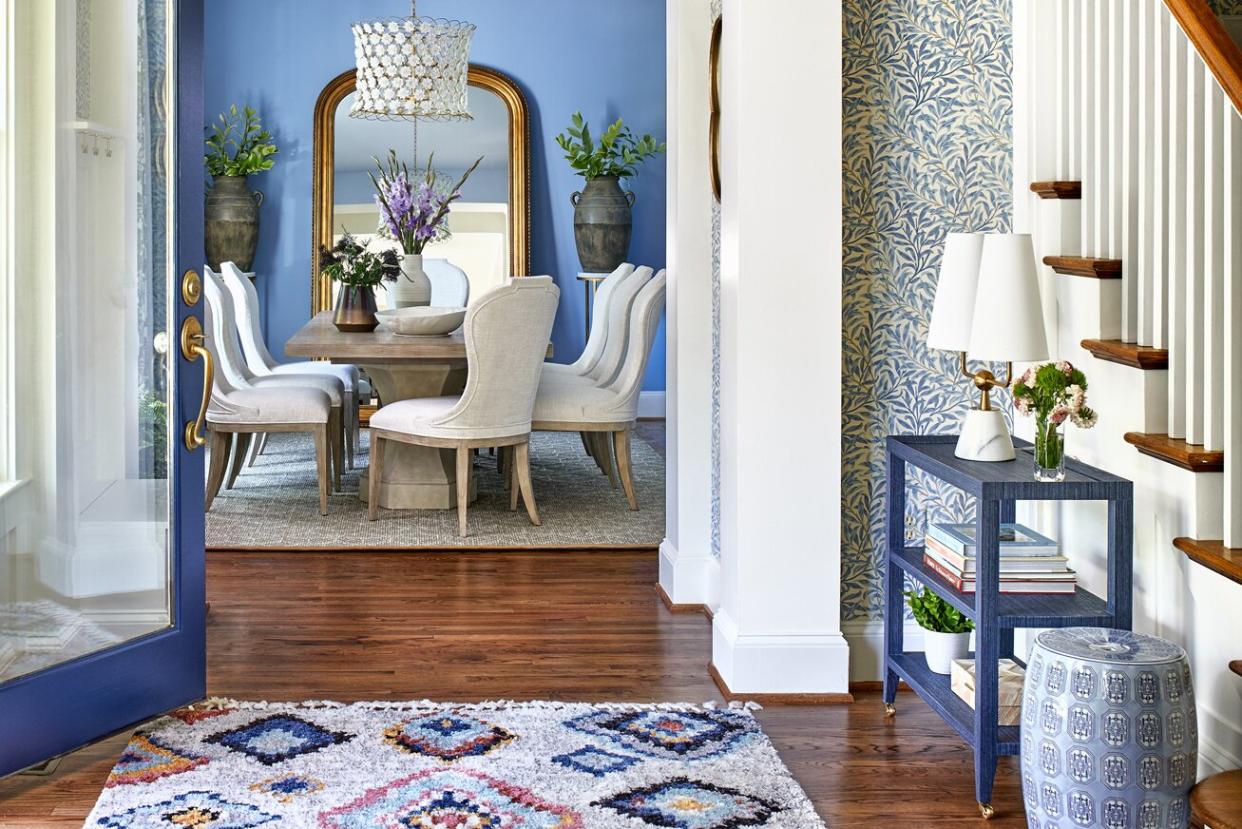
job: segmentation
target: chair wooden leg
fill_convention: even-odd
[[[208,478],[205,489],[205,511],[210,511],[213,502],[219,491],[224,478],[229,457],[229,449],[232,436],[230,433],[211,430],[209,434],[209,444],[210,462]]]
[[[267,433],[256,433],[253,437],[248,458],[246,463],[247,467],[253,467],[262,453],[266,445]]]
[[[512,456],[508,447],[500,447],[496,454],[497,472],[501,477],[507,487],[510,476],[508,473],[511,467]]]
[[[456,451],[456,478],[457,510],[459,526],[459,536],[463,538],[468,536],[467,521],[467,513],[469,501],[470,477],[472,469],[472,454],[470,449],[464,446],[459,446]]]
[[[518,479],[522,497],[531,523],[536,526],[541,526],[541,520],[534,496],[529,461],[529,442],[522,442],[515,447],[515,465],[517,469]]]
[[[345,418],[343,425],[343,436],[345,447],[346,468],[352,470],[355,466],[355,444],[358,410],[356,393],[346,393]]]
[[[617,474],[607,433],[595,432],[595,437],[597,449],[596,458],[601,461],[602,469],[607,476],[611,486],[614,490],[618,488]]]
[[[380,490],[382,478],[384,452],[386,441],[373,433],[371,437],[368,477],[368,520],[373,521],[378,517]]]
[[[638,511],[639,507],[636,497],[632,477],[630,435],[629,429],[624,429],[613,433],[613,444],[621,481],[626,498],[632,511]]]
[[[520,492],[518,465],[515,460],[516,452],[516,446],[509,446],[502,450],[509,458],[509,474],[507,478],[507,482],[510,492],[510,511],[516,511],[518,507]]]
[[[229,473],[224,487],[229,490],[233,488],[242,470],[253,437],[252,433],[237,433],[234,438],[232,456]]]
[[[594,452],[587,432],[579,432],[583,447],[588,456],[594,457]]]
[[[343,414],[342,407],[333,407],[330,412],[329,419],[329,435],[332,454],[332,461],[331,465],[333,492],[342,492],[341,482],[344,463],[344,445]]]
[[[320,515],[328,515],[328,499],[330,483],[330,455],[331,447],[330,426],[326,424],[314,427],[314,437],[319,490]]]

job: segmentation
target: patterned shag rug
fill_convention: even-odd
[[[330,829],[562,829],[669,827],[676,829],[736,829],[740,827],[822,828],[824,824],[747,709],[684,705],[569,704],[546,702],[455,705],[430,703],[278,704],[215,701],[210,708],[184,709],[154,722],[134,736],[106,782],[106,788],[85,826],[111,829],[144,828],[243,829],[250,827],[314,827]]]
[[[531,526],[523,510],[509,512],[509,496],[492,455],[481,453],[474,465],[479,499],[469,507],[469,538],[458,537],[456,510],[381,510],[375,523],[367,521],[366,506],[359,498],[359,473],[367,467],[368,433],[364,428],[356,469],[344,471],[341,492],[329,497],[329,516],[319,516],[313,448],[308,436],[300,434],[273,434],[263,455],[241,474],[233,490],[222,489],[207,517],[207,545],[212,549],[295,548],[350,549],[481,547],[587,548],[595,545],[657,547],[665,535],[665,463],[657,451],[635,433],[632,443],[632,470],[641,511],[631,512],[621,490],[614,490],[584,449],[577,433],[534,433],[531,446],[532,479],[543,526]]]

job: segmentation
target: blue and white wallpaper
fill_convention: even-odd
[[[925,341],[945,234],[953,230],[1003,232],[1009,230],[1012,208],[1011,0],[846,0],[844,4],[844,365],[842,619],[880,618],[883,605],[880,577],[884,534],[885,436],[889,433],[955,432],[970,397],[968,385],[957,378],[956,354],[928,351]],[[910,491],[908,534],[921,536],[926,519],[968,519],[971,507],[957,490],[919,483]]]

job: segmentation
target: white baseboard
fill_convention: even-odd
[[[659,584],[673,604],[700,604],[714,610],[718,604],[718,590],[720,565],[718,560],[708,552],[697,554],[682,552],[667,538],[660,544],[659,569]]]
[[[849,682],[879,681],[883,679],[882,667],[884,648],[884,629],[882,620],[852,620],[841,623],[842,633],[849,646]],[[918,651],[923,649],[922,629],[912,621],[906,621],[903,643],[906,650]]]
[[[849,645],[840,633],[742,634],[726,611],[718,609],[713,618],[713,641],[712,664],[732,694],[847,694],[849,681]]]
[[[639,396],[638,413],[639,418],[664,418],[666,414],[666,391],[642,391]]]

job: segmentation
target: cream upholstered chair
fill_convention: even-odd
[[[488,447],[515,447],[511,474],[517,477],[511,493],[511,509],[516,509],[519,489],[532,524],[540,524],[529,471],[529,442],[532,410],[560,293],[550,277],[519,277],[479,298],[466,314],[464,329],[468,369],[466,386],[460,397],[419,398],[401,401],[382,407],[370,420],[369,519],[377,518],[385,447],[389,441],[456,450],[457,502],[460,536],[467,536],[467,514],[474,449]]]
[[[544,363],[543,374],[562,374],[576,376],[584,376],[594,368],[603,353],[608,331],[608,319],[610,303],[618,286],[635,272],[635,265],[624,263],[602,281],[596,290],[592,307],[592,317],[594,321],[583,349],[578,358],[572,364]]]
[[[468,304],[470,293],[470,284],[465,271],[443,258],[423,258],[423,268],[431,283],[431,305],[438,307],[464,307]]]
[[[281,363],[274,358],[267,347],[261,327],[259,299],[254,284],[231,262],[223,262],[221,266],[221,275],[232,299],[242,353],[246,365],[253,374],[260,377],[275,374],[318,374],[333,377],[343,384],[346,395],[343,410],[346,463],[352,470],[359,439],[359,406],[361,396],[370,390],[361,379],[358,368],[352,365],[340,365],[324,362],[300,361]],[[262,437],[256,443],[253,459],[261,451]]]
[[[645,283],[634,302],[629,321],[628,346],[623,364],[613,381],[605,385],[594,385],[588,379],[545,376],[541,379],[532,417],[534,431],[572,431],[611,436],[624,491],[631,509],[638,510],[638,504],[633,484],[630,457],[630,434],[637,417],[639,394],[655,336],[664,307],[667,274],[663,271]]]
[[[207,423],[210,463],[206,488],[205,511],[209,511],[225,477],[231,442],[237,437],[273,432],[310,432],[313,436],[316,454],[320,515],[327,515],[330,472],[330,439],[332,400],[327,392],[308,386],[272,388],[240,388],[232,385],[224,372],[216,371],[207,412]],[[224,350],[220,341],[221,327],[213,315],[214,303],[208,302],[205,307],[205,344],[217,364],[221,364]],[[239,454],[234,452],[235,466]]]
[[[259,376],[251,372],[242,355],[233,304],[221,276],[205,267],[206,277],[203,282],[206,303],[211,309],[218,360],[218,374],[222,375],[234,389],[262,388],[267,389],[313,388],[326,393],[331,401],[331,411],[329,416],[332,478],[336,490],[340,491],[343,460],[343,410],[346,399],[344,384],[334,377],[321,374],[273,374]],[[246,455],[254,435],[263,432],[239,431],[235,439],[232,465],[225,483],[226,488],[232,488],[245,464]]]

